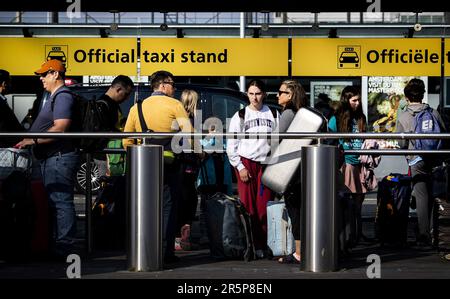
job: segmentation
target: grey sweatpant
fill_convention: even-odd
[[[431,194],[431,177],[431,167],[424,162],[425,161],[421,161],[410,167],[411,171],[413,186],[413,194],[416,199],[416,209],[418,220],[419,234],[418,238],[422,239],[423,238],[429,240],[430,236],[430,221],[431,211],[433,200]]]

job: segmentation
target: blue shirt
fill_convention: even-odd
[[[344,150],[361,149],[363,143],[363,139],[353,139],[349,140],[339,139],[339,143],[342,147]],[[360,155],[345,155],[345,163],[355,165],[360,163],[359,156]],[[338,132],[337,125],[336,117],[332,116],[328,124],[330,131],[334,132]],[[352,119],[352,133],[359,133],[359,130],[357,122],[355,119]]]
[[[29,132],[46,132],[54,125],[54,120],[61,119],[72,119],[72,117],[74,106],[74,97],[69,93],[59,93],[63,90],[69,90],[67,87],[63,86],[53,93],[53,94],[45,103],[38,115],[35,121],[31,127]],[[45,156],[51,156],[60,151],[63,152],[68,152],[74,150],[73,140],[65,138],[63,139],[59,139],[51,143],[39,145],[35,147],[35,153],[38,158]],[[52,103],[54,100],[53,109],[52,108]]]

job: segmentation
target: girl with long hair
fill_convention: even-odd
[[[266,160],[271,148],[269,140],[265,139],[227,139],[227,153],[231,164],[235,169],[239,196],[242,203],[251,217],[252,229],[257,258],[264,258],[267,254],[267,214],[266,212],[267,202],[273,198],[271,190],[261,184],[261,178],[264,166],[262,162]],[[248,84],[247,93],[249,100],[249,105],[234,114],[229,125],[229,132],[272,133],[278,125],[279,116],[278,111],[272,111],[268,106],[264,105],[264,100],[266,96],[265,84],[259,80],[253,80]]]
[[[367,126],[366,117],[363,112],[361,102],[361,93],[359,88],[354,86],[346,86],[341,93],[340,104],[335,116],[331,117],[329,123],[329,128],[331,132],[354,133],[361,133],[367,131]],[[345,188],[344,193],[350,194],[354,211],[356,225],[350,225],[356,230],[351,238],[350,246],[354,245],[363,236],[362,231],[361,212],[362,206],[367,190],[362,183],[361,164],[358,155],[345,155],[344,162],[341,168],[341,171],[344,177],[344,182]],[[364,140],[355,138],[357,139],[339,139],[339,146],[345,150],[361,149]]]

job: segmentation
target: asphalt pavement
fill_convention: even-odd
[[[196,250],[186,251],[180,250],[175,253],[181,259],[177,263],[165,265],[163,270],[152,272],[132,272],[127,270],[127,258],[125,250],[110,251],[104,250],[95,250],[89,255],[85,252],[84,232],[85,223],[84,210],[84,200],[83,196],[77,196],[76,201],[78,220],[78,254],[80,258],[80,277],[87,279],[126,279],[130,278],[169,279],[295,279],[309,278],[320,279],[366,279],[375,273],[381,278],[396,279],[410,278],[414,279],[423,278],[450,279],[450,262],[444,258],[444,253],[432,248],[425,248],[417,247],[414,243],[414,232],[416,224],[413,210],[411,214],[408,235],[408,246],[402,249],[385,247],[381,248],[376,240],[362,241],[347,256],[339,258],[338,268],[334,271],[317,273],[301,271],[299,265],[280,264],[274,259],[264,259],[248,262],[234,260],[220,261],[210,257],[208,248],[193,248]],[[0,278],[38,278],[67,278],[73,262],[59,262],[29,258],[11,263],[0,261]],[[375,193],[370,193],[367,197],[363,206],[363,230],[365,235],[370,238],[374,237],[374,218],[376,207]],[[198,222],[192,225],[193,234],[198,233]],[[373,272],[375,264],[379,272]],[[380,263],[374,264],[378,258]]]

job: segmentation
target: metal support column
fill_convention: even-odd
[[[336,195],[337,158],[338,152],[336,146],[320,145],[302,146],[301,162],[301,170],[302,184],[301,203],[302,207],[301,212],[301,269],[305,271],[320,272],[333,271],[337,270],[338,246],[337,206]]]
[[[127,262],[129,271],[155,271],[162,270],[163,265],[162,228],[163,170],[163,147],[156,145],[132,145],[127,148],[127,217],[128,234],[127,239]]]
[[[88,255],[92,253],[93,246],[92,231],[92,171],[91,173],[92,166],[91,162],[92,156],[90,153],[86,153],[86,162],[85,185],[85,218],[86,220],[85,225],[86,247],[86,251]]]
[[[245,34],[246,18],[246,14],[245,12],[241,12],[240,15],[240,38],[245,38]],[[245,76],[241,76],[239,77],[240,79],[239,88],[241,92],[246,92],[245,80]]]

